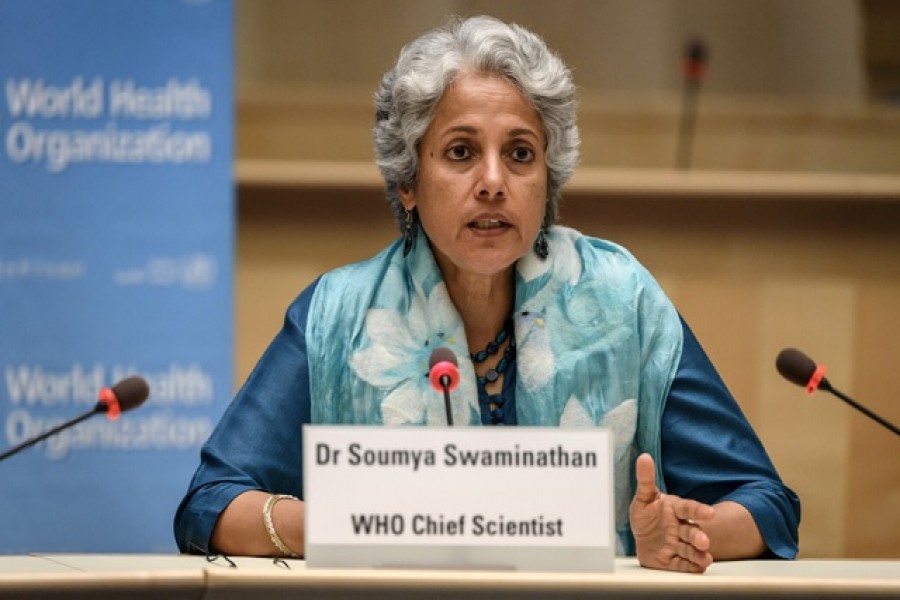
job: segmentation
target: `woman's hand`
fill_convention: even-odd
[[[638,457],[636,465],[637,487],[630,509],[630,523],[636,541],[637,557],[641,565],[649,568],[696,573],[703,573],[713,561],[710,539],[702,527],[706,523],[712,522],[716,515],[716,509],[706,504],[672,495],[662,494],[655,483],[655,467],[653,459],[646,453]]]

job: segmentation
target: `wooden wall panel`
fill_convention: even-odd
[[[288,303],[322,271],[373,255],[398,234],[375,182],[347,161],[371,162],[372,92],[402,43],[452,13],[492,12],[538,29],[573,67],[578,85],[583,168],[637,167],[621,194],[575,178],[563,204],[563,222],[590,234],[623,243],[652,271],[685,316],[787,479],[804,501],[801,555],[900,558],[900,447],[897,440],[836,399],[820,394],[810,399],[775,373],[774,357],[784,345],[798,345],[830,366],[834,383],[894,421],[900,421],[900,402],[893,381],[900,351],[900,194],[831,194],[828,177],[811,178],[807,194],[771,192],[787,182],[769,172],[900,174],[900,115],[894,107],[861,101],[858,12],[839,0],[827,1],[815,15],[793,3],[753,1],[710,12],[706,3],[660,2],[653,6],[586,0],[547,1],[391,0],[374,9],[367,0],[243,0],[237,3],[237,148],[239,159],[275,159],[269,174],[240,187],[236,285],[236,385],[241,383],[280,326]],[[659,173],[674,164],[682,97],[677,58],[684,40],[699,26],[714,48],[697,120],[692,165],[702,173]],[[349,172],[334,182],[316,160]],[[697,182],[710,183],[714,169],[716,182],[734,181],[712,193]],[[757,172],[755,183],[730,171]],[[898,191],[896,176],[886,187]],[[760,53],[759,39],[771,40]],[[782,27],[772,30],[773,14]]]
[[[236,283],[236,359],[235,384],[241,385],[257,360],[281,326],[288,304],[321,273],[338,266],[370,257],[399,235],[380,190],[340,192],[324,189],[283,189],[267,189],[263,194],[241,193],[239,206]]]
[[[783,346],[796,345],[829,366],[833,383],[897,423],[900,419],[893,377],[900,351],[900,202],[762,198],[750,190],[723,198],[682,198],[656,194],[572,194],[563,205],[564,223],[624,244],[652,271],[687,319],[764,442],[786,482],[802,496],[804,513],[801,532],[801,557],[900,557],[900,449],[897,439],[834,398],[821,392],[813,397],[781,379],[774,367],[774,358]],[[250,186],[240,189],[236,291],[236,384],[240,384],[281,324],[287,304],[320,273],[336,266],[371,256],[398,235],[380,190]]]
[[[827,354],[830,366],[839,372],[852,373],[852,349],[846,342],[853,337],[855,309],[855,290],[852,282],[808,279],[797,281],[782,281],[765,284],[761,296],[762,309],[759,324],[764,333],[758,350],[768,358],[766,368],[758,372],[760,416],[755,425],[761,438],[777,461],[777,465],[783,478],[802,499],[801,556],[836,557],[844,554],[846,520],[834,516],[847,514],[846,492],[848,485],[850,426],[846,410],[821,392],[809,397],[804,390],[773,375],[774,358],[783,347],[790,345],[803,349],[816,360],[824,361]]]
[[[847,538],[846,555],[867,555],[900,558],[900,438],[836,399],[850,416],[852,439],[850,447],[851,465],[848,482],[848,504],[854,509],[846,514]],[[900,387],[896,384],[900,357],[900,277],[891,280],[861,285],[858,293],[855,336],[852,340],[855,365],[852,380],[836,369],[831,370],[830,380],[835,387],[896,426],[900,426]],[[896,255],[884,258],[897,260]]]

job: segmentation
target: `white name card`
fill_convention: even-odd
[[[304,482],[306,557],[308,567],[399,568],[413,567],[555,571],[612,572],[614,564],[615,540],[611,436],[606,430],[511,427],[470,428],[347,426],[304,426]]]

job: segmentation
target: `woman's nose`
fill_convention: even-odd
[[[481,200],[490,200],[503,198],[505,194],[506,175],[502,161],[499,157],[485,157],[481,163],[480,180],[477,186],[477,197]]]

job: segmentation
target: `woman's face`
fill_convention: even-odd
[[[420,143],[418,181],[414,190],[401,190],[401,198],[407,210],[417,207],[421,222],[430,240],[438,263],[446,279],[459,275],[493,275],[508,269],[531,248],[540,228],[546,209],[547,173],[545,157],[546,138],[539,115],[518,89],[501,77],[479,74],[463,74],[449,87],[440,101],[433,120]]]

